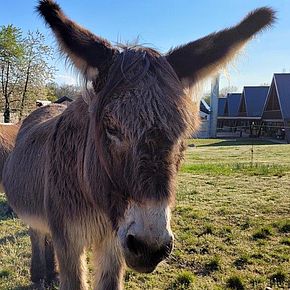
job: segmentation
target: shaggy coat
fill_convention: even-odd
[[[8,157],[8,156],[12,151],[14,147],[15,142],[17,133],[18,133],[19,127],[18,125],[1,123],[3,124],[0,124],[0,192],[4,191],[2,184],[2,176],[4,165]]]
[[[125,265],[139,272],[152,272],[160,261],[168,257],[173,245],[173,235],[170,228],[170,209],[175,199],[175,178],[185,148],[184,141],[197,125],[197,107],[188,93],[196,82],[225,65],[254,34],[274,21],[274,12],[268,8],[261,8],[250,14],[238,25],[177,48],[164,55],[150,48],[138,47],[114,47],[107,41],[95,35],[68,19],[57,4],[51,0],[41,0],[37,9],[55,34],[61,49],[83,75],[87,84],[85,93],[68,107],[55,104],[40,108],[24,120],[17,138],[15,149],[7,161],[4,176],[4,184],[9,202],[20,218],[29,225],[32,247],[31,279],[34,283],[45,279],[48,283],[55,278],[57,273],[54,251],[58,260],[61,290],[84,290],[88,288],[85,273],[85,250],[92,246],[95,265],[95,290],[122,290],[122,279]]]

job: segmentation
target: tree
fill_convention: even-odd
[[[56,94],[58,98],[60,98],[64,96],[67,96],[73,99],[77,98],[81,93],[81,88],[78,86],[74,85],[62,84],[57,86]]]
[[[237,91],[237,87],[235,86],[228,86],[223,88],[222,88],[219,93],[219,98],[224,97],[226,97],[228,93],[232,93]],[[211,105],[211,94],[210,92],[206,92],[202,98],[205,100],[208,105]]]
[[[20,77],[19,65],[24,54],[24,51],[22,45],[22,35],[21,30],[17,28],[12,25],[2,26],[0,32],[0,54],[1,76],[1,83],[2,93],[4,100],[4,122],[10,122],[10,112],[11,96],[15,89],[18,84]]]
[[[47,100],[53,102],[57,100],[58,98],[56,93],[57,87],[58,86],[57,83],[53,82],[51,82],[46,84],[46,92]]]
[[[211,98],[210,93],[207,93],[202,97],[210,107],[211,104]]]
[[[75,99],[79,96],[80,96],[82,91],[81,87],[76,85],[62,84],[60,85],[56,83],[52,82],[50,83],[48,83],[46,87],[49,95],[49,100],[54,101],[64,96],[71,97],[69,98]]]
[[[21,30],[11,25],[6,26],[2,26],[0,30],[0,39],[1,83],[1,98],[4,104],[4,122],[10,122],[10,112],[15,112],[20,120],[33,109],[35,109],[35,102],[36,98],[46,99],[46,92],[45,84],[52,79],[54,71],[53,67],[49,65],[49,60],[52,56],[52,48],[46,45],[44,37],[40,32],[28,32],[27,36],[23,37]]]
[[[224,88],[220,90],[219,97],[225,97],[228,93],[232,93],[237,92],[238,88],[235,86],[227,86],[229,87],[224,87]]]
[[[28,32],[28,36],[23,40],[24,46],[24,52],[25,50],[22,66],[23,74],[22,87],[22,92],[20,101],[19,112],[19,120],[21,120],[23,116],[25,105],[29,105],[28,100],[34,104],[36,97],[44,94],[45,90],[45,83],[53,77],[54,68],[47,63],[52,56],[52,48],[44,44],[44,36],[38,31],[35,32]]]

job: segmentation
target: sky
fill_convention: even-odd
[[[112,42],[131,42],[138,38],[140,43],[154,48],[164,53],[173,47],[195,40],[208,34],[236,24],[250,11],[258,7],[269,6],[276,10],[278,19],[273,27],[260,34],[248,44],[246,48],[236,61],[228,67],[227,73],[222,73],[220,87],[235,86],[239,92],[245,86],[253,85],[270,84],[273,73],[278,72],[290,72],[290,0],[205,0],[201,1],[185,0],[125,0],[121,1],[105,0],[57,0],[67,16],[96,34],[105,38]],[[12,24],[22,29],[24,34],[29,30],[33,31],[38,30],[45,35],[47,44],[58,47],[50,30],[45,26],[43,20],[35,13],[36,0],[0,0],[0,25]],[[77,75],[66,65],[56,49],[53,62],[57,70],[55,81],[62,83],[73,84],[77,82]],[[209,89],[210,80],[206,83],[205,91]]]

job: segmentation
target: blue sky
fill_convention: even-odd
[[[205,0],[201,1],[185,0],[159,0],[140,0],[118,1],[108,0],[104,1],[96,0],[59,0],[58,2],[69,17],[93,32],[113,42],[119,41],[124,42],[133,40],[139,37],[140,42],[165,52],[170,48],[196,39],[213,32],[235,24],[241,20],[249,11],[262,6],[272,6],[277,12],[278,20],[273,28],[261,34],[249,44],[243,53],[234,64],[229,67],[227,76],[222,74],[221,81],[221,87],[232,85],[241,90],[244,85],[258,85],[271,82],[272,73],[285,71],[290,73],[290,0],[265,1],[261,0]],[[37,0],[15,0],[11,1],[1,1],[0,18],[0,25],[13,24],[25,31],[39,29],[47,38],[47,43],[55,46],[54,38],[42,20],[34,11]],[[56,80],[60,83],[69,83],[74,82],[75,76],[71,70],[65,67],[64,62],[56,52],[54,63],[58,70]]]

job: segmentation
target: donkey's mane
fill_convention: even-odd
[[[164,57],[157,51],[151,48],[147,48],[137,45],[124,47],[123,45],[119,47],[120,51],[114,57],[110,67],[106,79],[101,74],[98,80],[94,82],[94,86],[95,92],[98,92],[98,113],[97,115],[101,117],[101,113],[105,105],[109,102],[111,97],[116,97],[120,93],[136,88],[142,83],[142,87],[144,90],[155,84],[156,84],[157,78],[151,78],[151,81],[142,81],[152,73],[157,74],[158,79],[169,78],[173,83],[179,82],[179,79]],[[158,73],[161,69],[163,73]]]
[[[125,113],[121,106],[122,100],[128,97],[132,93],[131,105],[134,106],[133,110],[141,111],[139,113],[147,116],[144,120],[146,124],[141,127],[145,130],[156,125],[168,129],[168,133],[173,139],[180,135],[184,131],[186,126],[191,133],[193,129],[192,125],[196,120],[194,113],[196,109],[192,107],[191,96],[186,95],[182,88],[181,82],[166,58],[157,51],[151,48],[135,45],[133,46],[119,47],[119,51],[115,55],[105,75],[100,72],[99,76],[93,83],[94,88],[93,93],[90,97],[91,101],[90,111],[95,115],[95,121],[100,124],[106,113],[106,106],[115,99],[115,106],[111,110],[123,117]],[[128,127],[137,126],[135,113],[127,116]],[[174,118],[178,119],[178,114],[183,124],[178,124],[178,121],[168,125],[168,119]]]

